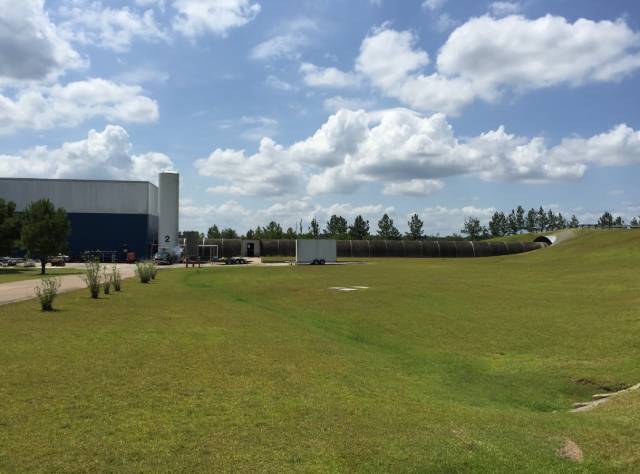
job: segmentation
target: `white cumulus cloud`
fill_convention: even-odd
[[[494,16],[504,16],[519,13],[523,6],[519,2],[511,1],[496,1],[489,4],[489,9]]]
[[[572,23],[562,17],[549,15],[532,20],[516,14],[501,18],[486,16],[472,18],[454,30],[440,49],[433,65],[427,52],[420,48],[417,35],[409,31],[396,31],[386,24],[374,30],[362,41],[359,54],[355,61],[354,72],[382,94],[395,99],[415,109],[456,114],[475,100],[496,101],[509,91],[522,92],[558,85],[579,86],[586,83],[618,81],[640,69],[640,33],[633,31],[623,19],[615,21],[579,19]],[[336,87],[354,86],[358,82],[339,79],[354,77],[352,72],[328,68],[326,75],[336,80],[304,81],[311,86],[326,86],[332,81]],[[324,70],[307,64],[308,71],[319,76]],[[501,5],[503,11],[509,7]]]
[[[434,179],[410,179],[412,180],[394,182],[388,183],[384,185],[383,193],[389,195],[427,196],[443,189],[445,185],[442,180]]]
[[[0,95],[0,133],[9,133],[19,129],[43,129],[75,126],[94,117],[103,117],[109,120],[115,120],[133,123],[155,122],[159,115],[157,102],[144,95],[141,86],[120,84],[107,80],[94,78],[82,81],[71,82],[65,85],[56,84],[51,86],[31,87],[19,90],[14,97]]]
[[[284,58],[295,58],[299,56],[301,49],[307,46],[311,43],[311,33],[317,30],[316,22],[306,18],[299,18],[294,20],[290,20],[280,27],[277,30],[271,37],[253,47],[250,54],[250,59],[261,60],[270,60]]]
[[[258,152],[252,155],[246,155],[244,150],[216,149],[206,158],[196,160],[194,164],[199,174],[203,176],[223,177],[227,183],[208,188],[209,193],[217,193],[246,196],[254,195],[269,196],[283,195],[296,191],[300,184],[300,178],[302,174],[302,168],[299,163],[289,160],[284,148],[268,138],[262,138]]]
[[[44,9],[44,0],[0,0],[0,49],[0,85],[10,83],[14,81],[39,81],[56,79],[65,69],[76,68],[86,66],[86,62],[61,34],[54,24],[50,20]]]
[[[259,150],[254,155],[248,155],[242,150],[215,150],[207,159],[197,160],[196,167],[201,175],[222,179],[223,183],[211,188],[211,192],[244,195],[280,196],[301,191],[302,184],[306,183],[306,191],[309,195],[354,193],[363,183],[380,184],[385,194],[423,196],[439,191],[444,185],[443,178],[460,175],[469,175],[483,180],[540,183],[581,178],[590,166],[620,166],[640,163],[640,133],[625,124],[616,125],[610,131],[587,138],[569,137],[554,146],[548,146],[543,137],[523,137],[508,133],[502,126],[474,137],[460,139],[443,114],[427,116],[408,109],[392,109],[370,112],[341,109],[333,115],[312,135],[287,147],[263,137]]]
[[[173,21],[173,28],[187,37],[193,39],[204,34],[209,33],[225,37],[230,29],[241,27],[252,21],[260,13],[261,5],[250,0],[174,0],[172,4],[174,9],[178,12]]]
[[[133,41],[137,39],[153,42],[168,41],[168,35],[156,22],[154,12],[150,10],[140,13],[127,7],[117,8],[105,6],[100,2],[82,2],[67,6],[62,6],[59,11],[62,21],[58,26],[65,37],[74,42],[86,45],[92,45],[122,53],[129,50]]]
[[[360,83],[360,78],[357,74],[342,71],[334,67],[321,67],[308,63],[302,63],[299,70],[303,77],[304,82],[311,87],[338,88],[357,87]]]
[[[105,178],[120,179],[124,177],[155,182],[159,171],[172,168],[172,160],[165,154],[154,152],[132,155],[132,145],[125,129],[116,125],[109,125],[101,132],[90,130],[86,139],[74,142],[66,142],[61,147],[52,149],[44,146],[38,146],[14,155],[0,155],[0,175],[4,176],[54,178],[91,178],[100,179]]]

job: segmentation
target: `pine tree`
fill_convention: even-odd
[[[469,240],[478,240],[483,233],[483,229],[478,218],[469,217],[465,219],[463,230],[462,228],[461,233],[469,235]],[[486,228],[484,230],[486,233]]]
[[[316,218],[314,217],[311,222],[310,226],[309,231],[312,237],[317,239],[319,237],[320,233],[320,226]]]
[[[237,233],[234,229],[230,228],[225,228],[220,231],[220,235],[222,239],[235,239],[239,238]]]
[[[505,218],[504,213],[499,212],[495,212],[489,222],[489,230],[492,237],[499,237],[504,235],[505,229]]]
[[[550,209],[547,214],[547,228],[550,230],[555,230],[557,227],[557,220],[556,216],[551,209]]]
[[[536,231],[537,227],[537,213],[535,209],[532,208],[528,211],[525,222],[525,227],[527,231],[531,233]]]
[[[342,216],[332,215],[328,221],[326,228],[324,233],[329,237],[336,239],[344,239],[348,231],[348,224],[346,219]]]
[[[516,210],[516,221],[517,233],[524,230],[525,228],[525,212],[524,208],[520,205],[519,204]]]
[[[512,235],[514,235],[518,233],[518,228],[517,217],[516,212],[512,209],[508,217],[507,218],[507,223],[508,233]]]
[[[545,212],[541,205],[537,213],[537,227],[538,231],[543,232],[547,230],[548,224],[547,214]]]
[[[284,238],[292,240],[296,239],[297,237],[296,233],[292,227],[288,227],[284,236]]]
[[[271,239],[281,239],[283,236],[283,231],[281,225],[275,221],[271,221],[263,230],[264,238]]]
[[[350,238],[356,240],[363,240],[369,236],[369,221],[364,219],[360,214],[354,219],[354,223],[349,227]]]
[[[423,236],[423,228],[424,222],[420,218],[417,213],[413,214],[408,222],[409,232],[406,233],[407,238],[411,240],[421,240]]]
[[[572,216],[569,223],[569,227],[572,228],[577,228],[579,225],[579,221],[575,215],[572,215]]]
[[[606,227],[611,228],[613,225],[614,220],[612,215],[610,212],[606,211],[606,212],[602,214],[598,221],[598,225],[602,227]]]
[[[217,225],[214,224],[213,226],[208,228],[207,234],[207,238],[212,239],[219,239],[221,235]]]
[[[557,216],[557,221],[556,221],[558,229],[566,229],[568,224],[564,216],[559,212]]]
[[[396,240],[401,238],[401,235],[399,231],[394,225],[393,220],[385,213],[382,218],[378,222],[378,236],[383,239],[388,240]]]

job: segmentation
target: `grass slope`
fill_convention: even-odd
[[[64,471],[409,472],[634,472],[640,461],[640,394],[630,394],[589,413],[567,413],[573,402],[588,400],[592,394],[640,382],[640,279],[640,232],[585,232],[561,245],[525,254],[485,259],[379,259],[368,265],[189,269],[162,269],[156,282],[146,286],[127,280],[123,293],[92,301],[84,291],[65,294],[56,302],[61,311],[43,315],[33,301],[0,307],[0,471]],[[558,458],[556,451],[568,436],[585,451],[582,465]],[[329,286],[369,285],[368,291],[332,292]]]

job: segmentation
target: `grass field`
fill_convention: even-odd
[[[40,268],[5,267],[0,269],[0,284],[13,281],[18,281],[37,278],[41,278]],[[52,276],[74,274],[84,273],[82,269],[74,268],[52,268],[46,267],[46,274]]]
[[[640,464],[640,392],[623,395],[589,413],[568,413],[574,402],[589,400],[594,393],[626,387],[640,381],[640,231],[590,231],[560,245],[525,254],[483,259],[378,259],[367,265],[276,267],[244,267],[161,270],[157,281],[146,286],[127,279],[122,293],[92,301],[85,290],[66,294],[56,300],[57,313],[42,314],[34,301],[0,307],[0,472],[49,471],[62,472],[189,471],[288,472],[637,472]],[[558,457],[556,452],[569,437],[585,452],[582,465]],[[338,293],[328,287],[355,285],[370,288]]]

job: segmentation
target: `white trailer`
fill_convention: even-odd
[[[337,246],[335,240],[317,239],[302,239],[300,240],[296,240],[296,263],[317,264],[323,264],[327,262],[335,263],[337,260]]]

